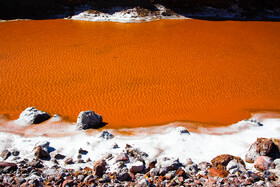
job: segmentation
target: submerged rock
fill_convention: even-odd
[[[23,125],[36,124],[42,123],[43,122],[51,118],[51,117],[48,113],[35,109],[37,108],[32,107],[28,107],[21,113],[17,121]]]
[[[80,112],[80,113],[77,119],[77,127],[80,129],[87,129],[92,128],[96,129],[101,127],[102,125],[102,116],[93,112],[94,111],[88,110],[90,111],[84,111]]]

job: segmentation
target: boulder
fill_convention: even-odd
[[[21,123],[23,125],[38,124],[43,122],[51,118],[51,117],[48,113],[35,109],[37,108],[32,107],[28,107],[21,113],[17,121]]]
[[[227,165],[230,161],[235,159],[236,160],[244,166],[245,166],[245,164],[243,160],[239,157],[234,156],[227,154],[224,154],[220,155],[212,159],[211,162],[214,168],[215,166],[216,168],[226,170],[226,167]]]
[[[107,131],[102,131],[102,132],[99,137],[103,139],[108,140],[114,138],[114,135],[112,134]]]
[[[143,171],[144,170],[144,166],[143,162],[139,161],[135,161],[137,162],[131,164],[129,168],[129,171],[132,173],[138,173]]]
[[[253,163],[259,155],[260,156],[268,156],[274,158],[280,157],[279,156],[279,149],[274,143],[271,139],[263,138],[258,138],[250,147],[248,152],[245,156],[245,161],[249,163]]]
[[[102,116],[98,114],[94,113],[95,112],[90,110],[88,111],[83,111],[78,115],[77,122],[77,127],[80,129],[87,129],[92,128],[96,129],[101,127],[102,125]]]
[[[105,172],[106,166],[107,165],[105,161],[106,160],[101,159],[103,160],[96,161],[94,164],[93,170],[93,174],[99,177],[102,177],[103,173]]]
[[[11,156],[11,152],[9,150],[5,149],[1,154],[1,156],[3,159],[4,160],[5,160],[9,157]]]
[[[273,162],[273,161],[270,157],[266,156],[259,156],[254,162],[254,166],[257,170],[261,171],[265,171],[269,169],[271,166]]]

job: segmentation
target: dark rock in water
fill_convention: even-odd
[[[28,107],[21,113],[18,120],[26,125],[31,124],[38,124],[43,122],[51,118],[51,116],[45,112],[35,109],[37,108],[32,107]]]
[[[84,155],[88,153],[88,151],[81,148],[79,150],[79,154],[84,154]]]
[[[102,132],[99,137],[104,139],[107,140],[114,138],[114,135],[110,133],[107,131],[102,131]]]
[[[101,127],[102,125],[102,116],[93,112],[94,111],[88,110],[90,111],[84,111],[80,112],[80,113],[77,119],[77,127],[80,129],[87,129],[92,128],[96,129]]]
[[[43,147],[40,146],[36,147],[35,148],[36,152],[35,150],[35,156],[41,159],[48,159],[49,158],[49,154]]]
[[[5,161],[10,155],[11,157],[11,152],[9,150],[5,149],[1,154],[1,156]]]
[[[106,168],[105,168],[107,164],[106,164],[105,160],[100,160],[94,163],[93,171],[93,174],[100,177],[102,176]]]
[[[56,159],[63,159],[67,156],[65,156],[61,154],[57,153],[54,157]]]
[[[245,160],[246,162],[253,163],[259,155],[260,156],[268,156],[273,158],[274,159],[279,157],[280,155],[279,148],[274,143],[271,139],[263,138],[258,138],[250,147],[248,152],[245,156]],[[276,142],[275,139],[274,141]]]

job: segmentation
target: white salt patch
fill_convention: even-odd
[[[216,156],[220,154],[230,154],[244,158],[250,146],[258,137],[273,138],[279,138],[280,130],[280,119],[264,119],[261,126],[251,124],[246,121],[242,121],[227,127],[214,129],[219,135],[212,134],[213,129],[207,133],[204,127],[205,133],[189,133],[191,134],[181,133],[182,127],[175,127],[171,124],[167,126],[156,127],[152,127],[154,134],[146,133],[138,134],[134,136],[126,136],[114,134],[115,130],[107,130],[116,136],[112,139],[106,140],[99,138],[100,131],[96,131],[93,135],[89,135],[84,131],[80,131],[76,130],[76,134],[67,136],[54,138],[41,136],[42,137],[24,137],[9,133],[0,132],[0,153],[5,149],[16,149],[20,151],[20,157],[32,159],[34,155],[33,149],[36,143],[42,141],[50,141],[50,147],[56,149],[50,153],[52,157],[57,153],[64,154],[66,158],[70,157],[77,161],[78,151],[81,148],[89,152],[81,157],[84,161],[89,158],[94,161],[104,158],[106,154],[110,153],[113,155],[113,159],[107,162],[111,165],[111,170],[115,170],[117,166],[115,163],[115,157],[125,149],[126,144],[129,144],[136,148],[140,148],[141,151],[145,152],[150,156],[146,159],[150,160],[157,158],[169,157],[178,158],[183,164],[187,158],[191,158],[194,162],[209,161]],[[86,163],[82,164],[68,165],[64,167],[77,169],[84,166],[92,167],[92,163]],[[53,163],[50,161],[44,163],[52,167]],[[113,149],[114,143],[118,144],[119,148]],[[65,165],[63,160],[58,160],[61,165]],[[150,128],[142,128],[143,132]],[[7,161],[12,161],[12,155]],[[158,130],[156,134],[155,128]]]

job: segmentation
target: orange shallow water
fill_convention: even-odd
[[[280,22],[258,22],[178,20],[167,20],[145,23],[134,23],[88,22],[68,20],[48,20],[36,21],[28,21],[10,22],[0,23],[0,114],[9,113],[16,119],[20,112],[30,105],[50,113],[63,115],[75,120],[80,111],[90,109],[102,115],[110,128],[145,126],[163,124],[174,121],[196,121],[210,123],[218,125],[225,124],[230,124],[249,117],[249,112],[255,110],[280,110]]]

